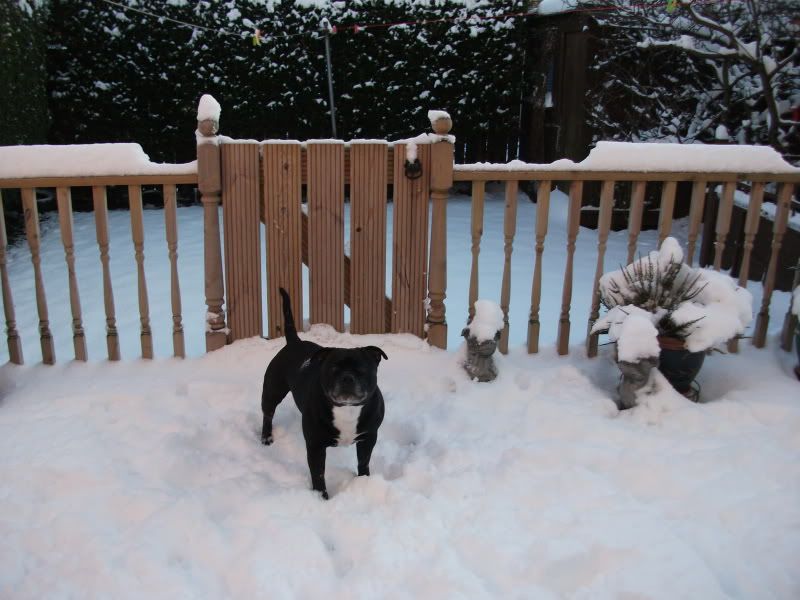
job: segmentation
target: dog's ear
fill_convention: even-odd
[[[374,358],[375,362],[379,364],[382,358],[388,360],[388,357],[382,349],[376,346],[369,346],[361,348]]]

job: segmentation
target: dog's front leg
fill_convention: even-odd
[[[322,445],[307,445],[307,457],[312,483],[312,487],[315,491],[319,491],[324,499],[328,500],[328,494],[326,490],[325,477],[326,447]]]
[[[357,442],[358,474],[360,476],[370,476],[369,466],[371,455],[377,440],[377,434],[373,433],[365,436]]]

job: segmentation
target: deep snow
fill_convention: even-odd
[[[250,339],[197,359],[2,368],[4,395],[0,409],[0,596],[7,598],[564,598],[798,598],[800,582],[796,559],[800,550],[800,407],[787,353],[745,347],[742,356],[710,356],[700,378],[707,404],[696,405],[668,393],[653,398],[650,404],[619,414],[609,397],[617,376],[607,348],[600,359],[527,355],[520,349],[498,359],[500,377],[492,384],[471,383],[460,369],[457,353],[439,351],[410,336],[348,336],[317,325],[309,338],[326,345],[378,344],[389,354],[378,371],[388,410],[373,457],[371,478],[356,478],[354,448],[329,449],[327,475],[330,502],[310,491],[299,414],[288,398],[276,411],[274,446],[260,445],[260,384],[264,366],[284,342]]]
[[[459,366],[459,333],[466,319],[469,268],[469,202],[461,196],[449,202],[448,352],[439,351],[410,336],[349,336],[318,325],[306,336],[324,345],[380,345],[389,356],[378,372],[387,407],[369,478],[356,478],[353,447],[328,451],[328,503],[311,493],[298,412],[289,398],[276,411],[274,446],[260,445],[260,388],[264,367],[284,342],[248,339],[203,356],[202,212],[198,207],[179,209],[179,259],[189,360],[138,361],[138,315],[128,212],[111,211],[112,269],[124,362],[106,363],[100,270],[91,215],[75,214],[78,271],[92,363],[69,362],[71,347],[63,252],[55,220],[42,225],[43,262],[59,363],[55,368],[35,364],[39,359],[29,255],[23,246],[11,249],[9,265],[28,367],[0,367],[0,598],[303,598],[322,595],[334,598],[797,598],[800,594],[800,454],[798,385],[790,371],[796,358],[771,346],[759,352],[743,341],[741,355],[709,355],[699,379],[705,403],[697,405],[664,389],[635,409],[619,414],[611,400],[619,376],[607,345],[596,360],[585,360],[582,345],[595,260],[596,233],[582,229],[578,237],[571,354],[557,358],[553,349],[563,279],[565,206],[563,194],[554,193],[543,277],[542,351],[534,357],[523,352],[532,273],[534,207],[521,197],[513,263],[510,355],[497,357],[499,378],[489,385],[469,381]],[[171,320],[162,211],[145,211],[151,317],[157,356],[170,356]],[[502,272],[502,189],[488,193],[481,260],[481,297],[498,300]],[[617,266],[625,255],[627,233],[611,234],[606,265]],[[780,330],[790,294],[775,294],[770,331]],[[647,231],[639,244],[643,253],[655,248],[655,234]],[[677,222],[674,233],[685,238],[685,222]],[[757,307],[761,286],[750,283]]]

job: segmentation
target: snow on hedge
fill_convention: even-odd
[[[0,146],[0,178],[78,177],[83,176],[178,175],[197,173],[196,161],[182,164],[153,163],[138,143],[117,143],[111,144],[58,145]]]
[[[698,171],[720,173],[800,173],[800,169],[788,164],[777,151],[767,146],[658,143],[637,143],[604,141],[599,142],[586,159],[578,163],[565,159],[558,160],[550,164],[526,163],[517,159],[506,164],[480,163],[456,165],[455,170],[509,171],[534,170],[615,171],[642,172],[693,172]]]

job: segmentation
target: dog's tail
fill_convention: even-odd
[[[300,340],[295,325],[290,302],[290,298],[285,289],[281,287],[279,289],[282,299],[282,303],[285,325],[284,323],[285,336],[288,343],[299,342]]]

